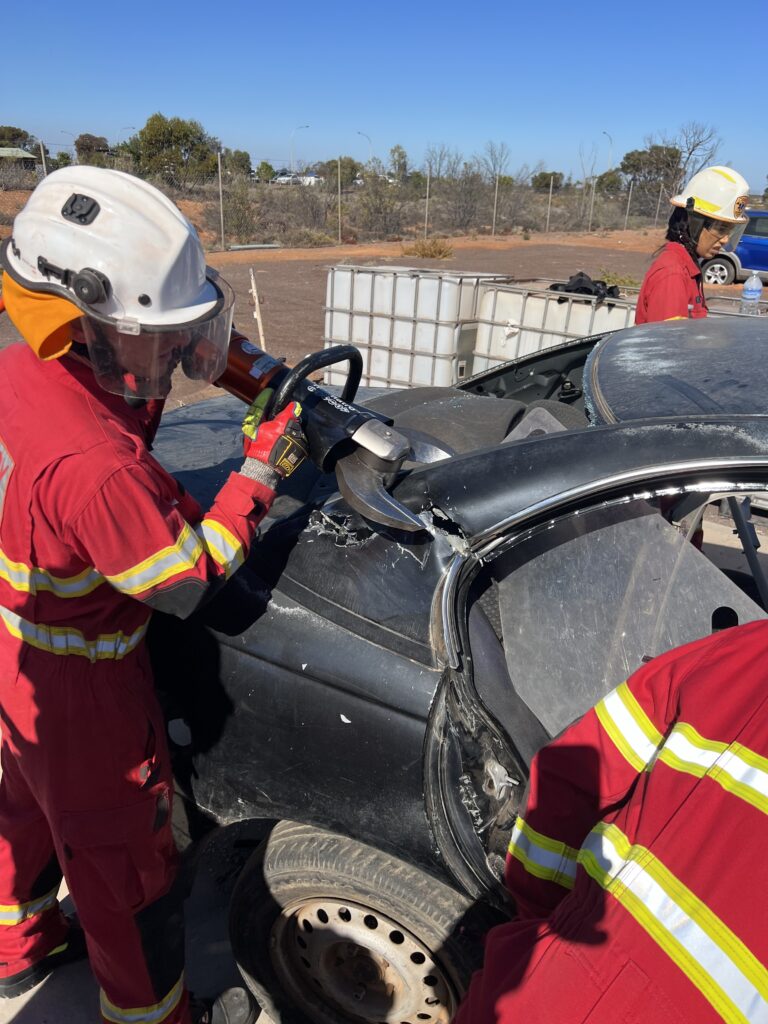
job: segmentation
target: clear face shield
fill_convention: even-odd
[[[233,315],[234,292],[222,278],[217,277],[213,282],[219,297],[209,312],[198,320],[181,326],[144,326],[132,321],[101,320],[93,316],[85,316],[79,321],[94,373],[100,386],[109,392],[129,398],[144,399],[166,398],[170,390],[173,373],[179,365],[189,379],[212,383],[223,373],[226,365]]]
[[[737,246],[744,232],[746,221],[738,223],[710,218],[693,210],[688,210],[689,235],[695,243],[699,241],[704,230],[706,230],[711,240],[719,239],[723,248],[726,248],[731,251]]]

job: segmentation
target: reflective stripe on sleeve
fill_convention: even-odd
[[[88,658],[91,662],[108,659],[120,660],[136,648],[145,635],[149,619],[129,636],[120,631],[110,634],[102,634],[93,639],[87,639],[81,631],[71,627],[55,627],[27,621],[17,614],[0,605],[0,617],[10,634],[37,649],[59,655],[76,655]]]
[[[206,550],[216,563],[224,569],[226,579],[244,562],[244,553],[242,545],[232,533],[218,521],[204,518],[195,530]]]
[[[528,873],[538,878],[553,882],[569,889],[573,887],[576,875],[578,851],[557,840],[534,831],[521,817],[517,817],[508,849],[509,855],[517,859]]]
[[[667,738],[658,759],[675,770],[701,777],[706,775],[728,792],[750,804],[764,813],[768,813],[768,760],[741,744],[736,743],[729,745],[723,742],[705,739],[688,723],[678,723]]]
[[[151,1024],[161,1021],[171,1013],[180,1002],[184,988],[182,975],[170,991],[160,1002],[148,1006],[128,1009],[119,1007],[112,1003],[102,989],[100,997],[100,1007],[103,1017],[114,1024]]]
[[[89,568],[74,577],[58,577],[40,568],[27,566],[23,563],[13,562],[4,552],[0,551],[0,579],[5,580],[15,591],[33,594],[44,591],[52,593],[60,598],[77,598],[89,594],[104,582],[104,577],[94,569]]]
[[[636,699],[625,682],[611,692],[596,705],[595,710],[601,724],[623,757],[639,772],[644,770],[653,759],[664,739]]]
[[[579,854],[579,862],[587,873],[627,911],[686,976],[725,1021],[739,1023],[768,1019],[768,972],[746,945],[690,890],[644,847],[632,844],[616,826],[601,823],[589,834]]]
[[[122,593],[134,597],[165,582],[172,577],[195,568],[203,550],[199,538],[186,522],[175,544],[164,548],[137,564],[118,574],[105,576],[107,580]]]
[[[14,926],[32,918],[57,905],[58,883],[57,886],[46,895],[37,899],[20,904],[0,905],[0,926]]]

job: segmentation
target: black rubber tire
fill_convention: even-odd
[[[702,273],[705,283],[719,285],[719,286],[732,284],[735,278],[735,268],[733,264],[730,260],[720,257],[714,257],[702,264]],[[722,274],[718,274],[718,279],[710,280],[707,275],[710,268],[715,266],[723,268]]]
[[[230,935],[233,952],[244,980],[262,1007],[277,1024],[358,1024],[362,1021],[383,1021],[385,1016],[351,1016],[323,999],[322,993],[303,987],[298,1010],[290,992],[285,990],[272,963],[271,952],[276,952],[278,941],[272,930],[286,906],[292,909],[315,900],[342,900],[377,913],[398,924],[426,947],[452,987],[454,1006],[465,990],[472,972],[482,961],[482,939],[489,928],[505,918],[485,903],[474,905],[469,898],[414,867],[351,839],[303,825],[285,821],[279,823],[245,866],[232,896],[230,915]]]

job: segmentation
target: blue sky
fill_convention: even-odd
[[[16,3],[5,10],[0,122],[16,125],[43,139],[54,152],[82,131],[106,136],[112,144],[128,136],[154,112],[198,120],[225,144],[277,165],[288,165],[292,148],[296,164],[348,154],[364,162],[370,153],[386,161],[391,146],[401,144],[415,166],[422,162],[427,146],[443,144],[468,156],[482,151],[488,141],[508,144],[511,169],[538,163],[582,177],[582,161],[600,173],[652,133],[673,133],[684,122],[696,120],[715,125],[723,141],[718,158],[743,172],[755,193],[764,191],[768,169],[765,24],[719,2],[678,5],[649,0],[643,4],[489,1],[483,3],[307,0],[213,3],[137,2]],[[766,12],[760,1],[748,13]]]

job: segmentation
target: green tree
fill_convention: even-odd
[[[0,125],[0,147],[19,148],[32,152],[38,147],[38,142],[36,138],[24,130],[14,126],[4,125]]]
[[[107,139],[102,136],[98,136],[88,133],[84,133],[77,136],[74,143],[78,162],[80,164],[103,167],[107,166],[110,149]]]
[[[599,192],[606,193],[617,193],[621,191],[623,187],[623,182],[621,174],[617,169],[610,169],[597,177],[596,183],[596,187]]]
[[[159,176],[169,185],[185,186],[192,177],[213,177],[217,171],[217,153],[220,148],[220,142],[208,134],[199,122],[176,117],[168,118],[158,112],[149,118],[144,126],[128,143],[140,171],[145,174]]]
[[[232,150],[225,148],[222,155],[222,160],[223,168],[230,173],[247,177],[251,175],[251,163],[250,156],[246,151],[238,150]]]
[[[275,175],[275,169],[269,162],[262,160],[259,164],[256,170],[256,175],[260,182],[269,182]]]
[[[329,188],[336,188],[338,179],[338,163],[336,159],[315,163],[312,169],[325,180],[325,185]],[[341,182],[342,188],[349,187],[357,176],[361,173],[363,166],[350,156],[341,156],[340,160],[341,166]]]
[[[56,157],[49,160],[48,163],[49,170],[59,169],[65,167],[70,166],[72,162],[72,158],[70,154],[67,150],[63,149],[59,151]]]
[[[405,182],[408,176],[408,172],[409,166],[407,153],[403,147],[399,145],[394,145],[390,151],[390,163],[392,174],[401,184]]]
[[[679,179],[682,171],[680,164],[682,154],[677,145],[660,145],[652,144],[645,150],[632,150],[625,155],[618,169],[635,183],[635,189],[657,191],[659,184],[665,182],[671,189]]]
[[[538,191],[548,191],[550,187],[550,182],[552,182],[553,191],[557,191],[563,187],[564,181],[564,175],[562,172],[546,171],[540,171],[533,174],[531,178],[531,187]]]

